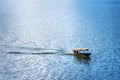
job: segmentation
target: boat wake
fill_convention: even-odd
[[[35,54],[39,55],[44,54],[56,54],[56,53],[60,55],[71,55],[74,53],[71,51],[67,51],[61,48],[57,49],[50,49],[46,48],[34,47],[28,47],[14,46],[8,47],[10,46],[6,47],[5,49],[5,46],[2,50],[3,52],[7,54],[26,54],[24,55],[29,54],[34,55]]]
[[[61,49],[51,49],[43,48],[39,48],[25,47],[12,47],[10,48],[4,49],[4,52],[8,54],[39,54],[37,55],[44,54],[53,54],[65,52]]]

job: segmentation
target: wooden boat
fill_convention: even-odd
[[[73,55],[77,57],[81,57],[86,58],[90,56],[91,54],[91,53],[87,51],[90,49],[86,48],[77,48],[73,49]]]

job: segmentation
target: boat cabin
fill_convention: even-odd
[[[72,50],[74,51],[73,52],[76,57],[85,57],[83,58],[89,57],[91,53],[88,52],[89,49],[87,48],[76,48]]]

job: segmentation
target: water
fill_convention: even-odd
[[[102,1],[93,0],[89,1],[89,0],[60,0],[61,1],[55,0],[16,0],[1,0],[0,5],[0,80],[119,80],[120,72],[120,45],[119,47],[120,41],[120,4],[119,0],[100,0]],[[71,55],[66,55],[66,53],[71,51],[74,47],[85,47],[90,48],[90,52],[92,52],[91,59],[89,60],[80,60],[75,57]]]

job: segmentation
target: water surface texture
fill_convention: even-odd
[[[1,0],[0,3],[0,80],[119,80],[120,76],[120,4],[119,0]],[[66,55],[76,47],[86,47],[90,49],[90,52],[92,52],[91,59],[87,60],[82,60],[78,59],[72,55]]]

